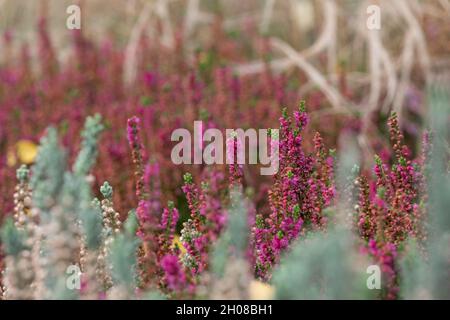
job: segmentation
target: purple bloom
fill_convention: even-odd
[[[176,255],[172,255],[168,254],[163,257],[161,261],[161,266],[164,272],[164,277],[165,283],[169,289],[175,292],[179,292],[183,290],[187,284],[186,276],[180,264]]]

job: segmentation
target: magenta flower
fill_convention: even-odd
[[[258,214],[253,232],[253,240],[255,245],[256,263],[256,271],[259,277],[266,280],[270,279],[270,272],[273,266],[278,263],[282,252],[287,248],[292,241],[299,237],[304,226],[314,229],[323,228],[326,223],[326,219],[323,215],[323,208],[329,205],[334,195],[332,160],[325,151],[321,137],[317,133],[314,139],[315,147],[315,155],[308,154],[303,150],[301,133],[308,122],[308,117],[304,109],[304,104],[302,103],[299,110],[294,112],[294,122],[285,111],[280,119],[280,139],[279,143],[280,153],[280,168],[275,178],[275,182],[269,193],[269,200],[271,212],[266,218]]]
[[[166,286],[172,291],[176,293],[184,290],[187,285],[187,281],[186,276],[180,264],[176,255],[171,255],[169,254],[164,256],[161,260],[161,266],[164,273],[164,281]]]

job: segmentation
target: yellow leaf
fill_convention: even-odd
[[[23,164],[32,164],[34,161],[36,157],[37,153],[37,145],[32,142],[33,141],[25,140],[21,140],[16,144],[17,150],[17,154],[19,161]]]
[[[178,247],[180,250],[182,254],[184,254],[188,251],[186,249],[181,242],[179,237],[180,236],[176,235],[173,240],[172,245],[173,247],[178,246]]]
[[[274,293],[274,288],[271,286],[260,281],[253,280],[250,284],[249,290],[250,292],[250,299],[253,300],[269,300],[273,299]]]

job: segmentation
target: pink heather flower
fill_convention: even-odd
[[[128,119],[127,128],[127,133],[129,144],[132,150],[132,157],[135,168],[136,190],[136,195],[139,200],[146,200],[146,191],[144,181],[144,149],[142,143],[140,139],[140,119],[137,117],[133,117]]]
[[[151,207],[149,202],[141,199],[136,210],[136,215],[139,223],[138,234],[142,240],[147,241],[153,239],[154,233],[159,230],[158,222],[158,218],[152,213]]]
[[[141,200],[138,205],[136,212],[136,215],[139,221],[144,223],[150,220],[151,214],[150,216],[149,204],[147,201]]]
[[[149,208],[153,215],[160,217],[162,209],[161,200],[161,196],[162,196],[161,192],[160,177],[160,169],[159,164],[155,162],[155,163],[146,164],[144,172],[144,178],[143,176],[145,186],[148,188],[148,198]]]
[[[175,248],[172,246],[177,224],[179,219],[179,212],[174,206],[173,202],[168,202],[168,208],[164,208],[161,219],[160,228],[160,232],[158,240],[159,244],[158,258],[161,259],[162,256],[169,253],[175,253]]]
[[[231,189],[235,187],[241,187],[242,182],[243,170],[243,165],[238,163],[238,155],[241,151],[243,146],[242,145],[242,141],[240,141],[239,137],[235,136],[227,137],[227,158],[229,165],[229,188]]]
[[[162,216],[161,224],[161,228],[171,235],[175,234],[176,225],[178,221],[179,217],[179,213],[177,209],[173,205],[169,205],[169,210],[168,208],[164,208]]]
[[[193,182],[193,179],[191,174],[187,173],[184,176],[184,180],[185,182],[182,188],[183,191],[186,196],[189,208],[192,216],[196,216],[200,214],[200,208],[202,204],[201,203],[203,199],[203,195],[201,195],[197,187]]]
[[[398,271],[396,266],[397,250],[395,245],[391,243],[387,243],[383,244],[377,243],[374,239],[370,239],[366,247],[361,249],[363,253],[368,253],[375,261],[379,265],[383,275],[383,280],[384,286],[383,295],[388,299],[396,299],[398,295],[399,290],[398,283]]]
[[[295,111],[294,114],[295,122],[297,127],[302,128],[303,128],[308,124],[309,120],[308,116],[307,115],[304,111]]]
[[[403,146],[403,135],[400,130],[398,122],[397,113],[393,112],[390,117],[388,121],[390,137],[393,149],[395,153],[397,161],[398,160],[399,160],[403,157],[407,157],[411,154],[410,153],[408,149],[404,144]]]
[[[128,118],[127,127],[127,134],[128,140],[131,146],[133,147],[136,145],[140,145],[139,137],[140,125],[140,119],[135,116],[129,119]]]
[[[308,227],[315,229],[324,227],[326,220],[322,213],[323,208],[331,203],[334,193],[332,161],[327,155],[320,135],[316,134],[315,139],[315,155],[306,154],[303,150],[301,132],[308,123],[308,118],[302,103],[299,111],[294,112],[294,125],[285,110],[280,120],[280,127],[279,150],[280,168],[275,177],[275,182],[269,193],[269,201],[271,212],[269,216],[264,219],[260,214],[256,219],[256,224],[253,230],[253,238],[256,254],[256,271],[259,277],[266,280],[270,279],[270,271],[274,265],[278,263],[282,251],[286,249],[292,241],[300,235],[302,227],[307,223]]]
[[[157,85],[158,81],[158,77],[157,73],[153,72],[145,72],[144,75],[144,81],[147,86],[151,88],[155,87]]]
[[[158,281],[158,254],[167,250],[160,248],[164,242],[164,249],[171,246],[166,242],[162,241],[161,236],[161,226],[160,222],[161,214],[159,176],[159,168],[157,164],[153,164],[147,165],[144,169],[144,149],[140,137],[140,119],[134,116],[128,120],[127,133],[129,144],[132,150],[132,158],[135,166],[136,194],[139,202],[136,210],[136,214],[138,221],[138,227],[137,234],[142,240],[142,254],[139,255],[139,274],[144,287],[155,285]]]
[[[419,204],[420,189],[423,184],[422,170],[415,169],[421,162],[414,164],[407,159],[410,155],[409,149],[404,145],[403,137],[398,126],[397,117],[395,113],[389,118],[390,136],[395,157],[391,166],[386,165],[381,158],[376,155],[374,171],[376,180],[369,183],[365,177],[359,177],[360,193],[357,224],[360,234],[367,243],[368,251],[380,265],[386,280],[386,292],[383,293],[386,298],[393,299],[397,297],[398,289],[398,276],[396,268],[397,251],[408,237],[414,237],[420,240],[425,238],[424,226],[422,224],[423,210]]]
[[[241,86],[239,78],[237,76],[233,76],[231,83],[231,91],[233,99],[236,103],[239,103],[241,92]]]
[[[223,189],[223,175],[213,170],[204,170],[203,178],[209,183],[203,182],[200,190],[194,183],[190,174],[185,174],[184,178],[185,182],[183,189],[187,199],[191,215],[189,220],[183,224],[180,239],[188,252],[183,259],[183,263],[190,269],[193,274],[199,273],[206,269],[208,264],[209,258],[208,256],[211,244],[217,239],[225,223],[225,211],[222,207],[220,194]]]
[[[201,82],[197,81],[195,73],[191,73],[188,78],[188,92],[189,100],[192,106],[194,106],[198,105],[201,101],[203,97],[203,86]]]
[[[186,288],[187,284],[186,274],[184,272],[180,264],[176,255],[166,254],[161,260],[161,266],[164,273],[164,281],[167,287],[171,290],[175,292],[181,292]]]

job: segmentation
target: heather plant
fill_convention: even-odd
[[[32,5],[30,12],[43,5],[36,22],[21,13],[25,8],[13,1],[3,3],[0,25],[0,183],[0,297],[10,299],[134,299],[253,298],[251,287],[273,288],[276,298],[448,298],[448,168],[448,88],[433,87],[426,102],[426,88],[435,73],[448,74],[448,6],[445,1],[382,1],[382,29],[364,28],[367,1],[227,1],[159,1],[154,5],[144,1],[122,2],[127,6],[104,35],[101,30],[111,6],[102,6],[102,19],[91,24],[96,17],[90,6],[79,3],[84,16],[82,30],[58,30],[53,14],[64,12],[56,0]],[[171,133],[178,128],[192,129],[193,122],[201,119],[207,128],[274,128],[267,137],[268,144],[279,146],[279,170],[274,177],[260,175],[261,166],[234,163],[227,166],[173,164],[171,157]],[[381,271],[381,290],[366,289],[367,266],[378,266]],[[228,137],[226,155],[233,159],[244,146],[235,134]],[[22,20],[37,27],[25,36],[15,22]],[[426,113],[430,117],[421,149],[418,142]],[[349,140],[361,154],[346,160]],[[304,102],[293,108],[301,97],[309,102],[307,115]]]
[[[280,299],[350,299],[398,298],[429,299],[435,297],[447,297],[448,259],[446,260],[448,249],[445,218],[437,226],[441,231],[431,229],[433,224],[445,211],[443,193],[432,199],[430,192],[446,192],[448,175],[446,141],[448,134],[446,130],[447,119],[443,107],[448,100],[441,90],[431,94],[431,116],[434,120],[432,126],[440,137],[437,148],[426,139],[422,158],[414,162],[405,159],[409,155],[398,126],[396,113],[388,120],[394,153],[393,165],[389,167],[376,156],[375,167],[375,180],[369,182],[364,176],[357,176],[359,171],[358,166],[351,170],[349,163],[341,163],[338,167],[338,196],[336,205],[333,209],[336,214],[333,224],[329,225],[326,232],[315,232],[304,238],[296,241],[286,253],[274,273],[272,281],[276,289],[276,297]],[[382,270],[382,291],[371,291],[365,284],[365,268],[374,263]],[[346,217],[353,207],[357,209],[356,231],[361,240],[357,239],[351,231],[353,222]],[[348,157],[348,148],[343,148],[341,154]],[[438,262],[434,264],[428,259],[433,255]],[[430,162],[435,165],[436,170],[430,170]],[[424,213],[431,207],[440,209]],[[435,184],[427,183],[436,179],[440,181]],[[341,170],[346,168],[348,173],[343,175]],[[367,220],[368,215],[372,217],[373,221]],[[368,187],[371,182],[374,188]],[[361,216],[361,211],[367,214]]]
[[[144,287],[148,285],[156,285],[154,282],[154,276],[157,271],[157,244],[158,220],[157,221],[159,212],[154,212],[154,207],[149,200],[148,186],[145,185],[144,171],[146,167],[144,163],[145,159],[144,149],[141,141],[140,132],[140,119],[136,117],[128,119],[128,141],[131,149],[133,162],[135,169],[134,175],[136,182],[136,196],[138,200],[138,205],[136,211],[139,226],[138,233],[143,242],[139,255],[139,266],[140,278]]]
[[[321,137],[318,133],[314,138],[315,154],[308,154],[302,149],[303,131],[308,122],[308,117],[305,110],[305,103],[301,102],[299,110],[295,111],[293,119],[289,117],[285,109],[280,119],[279,156],[280,167],[275,179],[274,184],[269,192],[269,203],[271,212],[268,217],[257,215],[254,231],[256,258],[256,272],[261,279],[269,280],[272,267],[278,263],[281,252],[288,247],[290,243],[308,230],[319,230],[325,227],[327,218],[322,210],[329,205],[333,196],[332,159],[325,150]]]
[[[49,8],[43,8],[37,22],[33,19],[22,19],[31,32],[23,37],[22,30],[16,27],[14,18],[2,20],[2,51],[0,71],[0,150],[0,175],[4,183],[0,186],[0,206],[5,214],[12,212],[13,176],[19,161],[15,146],[23,138],[35,143],[50,122],[59,127],[62,141],[72,161],[76,153],[74,146],[86,115],[99,112],[105,117],[108,131],[104,133],[105,144],[99,146],[99,165],[94,172],[100,183],[107,180],[115,187],[114,202],[123,216],[135,205],[136,198],[132,196],[133,184],[128,178],[134,169],[128,156],[123,123],[134,114],[141,117],[144,130],[153,134],[143,136],[143,143],[160,164],[163,192],[172,199],[183,183],[182,174],[187,168],[173,166],[166,156],[169,148],[166,137],[174,128],[187,127],[195,119],[205,114],[220,127],[235,127],[238,121],[244,127],[274,127],[281,105],[293,105],[301,95],[309,100],[313,128],[319,128],[328,146],[335,142],[336,132],[350,121],[362,129],[355,132],[366,146],[376,144],[383,139],[371,121],[379,115],[378,125],[384,125],[384,116],[391,107],[398,111],[408,135],[417,138],[419,117],[423,114],[423,91],[421,87],[430,74],[431,66],[445,67],[447,11],[442,2],[414,4],[403,0],[400,4],[385,2],[383,12],[387,16],[379,33],[372,33],[361,26],[367,4],[302,1],[281,2],[264,8],[264,14],[259,14],[265,1],[252,1],[240,11],[240,1],[229,1],[220,5],[228,13],[235,12],[240,18],[223,16],[219,11],[203,12],[209,8],[196,1],[194,7],[175,4],[170,1],[161,5],[174,15],[161,17],[157,6],[151,6],[151,19],[144,19],[147,10],[137,10],[143,19],[134,19],[128,10],[122,10],[125,19],[115,19],[114,24],[120,23],[120,31],[108,29],[107,34],[92,32],[91,27],[97,24],[95,11],[87,14],[83,29],[61,32],[54,26],[65,5],[53,1]],[[266,180],[258,179],[250,169],[252,178],[247,180],[257,192]],[[7,16],[8,9],[25,10],[13,2],[1,11]],[[313,30],[323,30],[316,36],[296,36],[296,32],[308,33]],[[366,44],[362,50],[352,50],[347,41],[358,46],[361,40]],[[279,12],[284,12],[294,19],[280,19]],[[122,38],[130,30],[136,30],[130,39]],[[396,46],[404,35],[404,45],[399,51]],[[342,37],[345,45],[337,46],[335,40]],[[205,32],[200,31],[205,24],[214,27]],[[384,37],[393,32],[399,34],[399,38]],[[83,12],[90,11],[93,7],[81,5]],[[404,61],[397,71],[394,61]],[[200,10],[203,14],[195,15],[189,10]],[[186,13],[186,21],[176,21]],[[352,112],[361,112],[361,117],[354,117]],[[420,54],[413,55],[415,48],[420,48]],[[29,10],[35,12],[38,3]],[[313,10],[319,14],[307,16]],[[367,149],[369,159],[374,155]],[[121,169],[124,174],[113,174]]]
[[[360,191],[359,203],[357,207],[357,223],[360,236],[366,241],[366,252],[381,264],[384,277],[386,281],[383,295],[388,298],[393,299],[398,295],[398,288],[399,284],[397,260],[399,252],[406,241],[411,237],[417,240],[419,245],[426,238],[425,223],[425,202],[420,189],[425,183],[420,161],[410,161],[411,153],[405,144],[403,136],[399,128],[397,114],[393,112],[388,121],[390,137],[393,150],[392,165],[385,164],[379,156],[375,156],[375,163],[374,172],[377,179],[369,182],[366,176],[362,176],[357,180]]]
[[[203,204],[203,196],[197,186],[194,184],[192,176],[190,173],[185,173],[184,178],[185,184],[183,190],[186,195],[188,204],[191,214],[191,218],[183,224],[183,227],[180,239],[187,251],[183,258],[183,264],[192,270],[193,274],[204,269],[206,261],[204,257],[202,257],[203,252],[202,251],[207,243],[206,235],[202,234],[201,229],[206,219],[200,214],[200,208]]]
[[[210,179],[202,182],[200,188],[196,185],[191,174],[187,172],[184,176],[185,183],[183,187],[183,191],[186,196],[190,212],[190,217],[183,225],[180,240],[187,251],[183,258],[184,265],[191,269],[193,274],[200,273],[207,268],[209,259],[208,255],[211,243],[216,241],[222,230],[226,217],[222,202],[220,188],[223,178],[220,173],[208,171],[204,174]]]
[[[115,208],[113,187],[106,180],[98,190],[102,200],[94,197],[95,177],[91,174],[98,152],[99,138],[104,126],[99,115],[87,118],[82,135],[81,148],[70,170],[66,149],[62,146],[56,128],[49,127],[41,140],[36,162],[29,170],[25,165],[18,168],[14,216],[2,227],[1,240],[6,257],[2,281],[2,293],[5,299],[173,299],[195,298],[246,299],[251,298],[251,286],[261,279],[275,288],[275,299],[361,299],[410,297],[415,298],[448,297],[445,284],[448,274],[446,222],[445,205],[441,192],[447,192],[448,172],[445,123],[436,113],[441,113],[447,98],[440,92],[431,95],[431,104],[441,111],[432,111],[435,131],[418,160],[406,160],[410,155],[403,141],[395,113],[388,120],[393,148],[391,166],[375,157],[375,176],[361,174],[355,149],[347,140],[335,168],[335,151],[326,151],[320,134],[314,135],[311,152],[301,143],[308,119],[303,102],[291,118],[285,111],[280,119],[280,137],[274,137],[280,145],[280,168],[268,193],[271,212],[254,214],[257,209],[244,194],[248,192],[244,165],[230,164],[227,170],[204,166],[198,180],[190,173],[185,173],[183,191],[190,215],[182,225],[179,237],[177,226],[181,214],[172,200],[162,207],[163,196],[161,190],[159,164],[147,158],[141,138],[140,121],[136,116],[128,122],[129,143],[135,168],[136,209],[129,212],[124,223]],[[372,265],[381,269],[381,291],[369,289],[366,272]],[[74,266],[78,267],[81,274],[72,274],[79,288],[68,282],[67,269]],[[240,146],[239,140],[233,137],[232,152],[235,156]]]
[[[172,244],[175,228],[177,224],[179,216],[178,210],[174,207],[173,202],[169,202],[167,208],[163,208],[161,204],[161,194],[159,176],[159,167],[158,163],[148,163],[148,159],[140,137],[140,119],[137,117],[133,117],[128,120],[128,140],[131,150],[135,170],[134,174],[136,182],[135,188],[138,201],[136,212],[138,224],[137,234],[142,241],[139,251],[138,258],[139,286],[144,289],[149,289],[154,290],[160,287],[167,287],[167,277],[164,279],[164,269],[168,268],[170,256],[173,256]]]
[[[122,77],[125,64],[123,50],[119,50],[109,38],[97,45],[80,30],[73,30],[72,49],[68,50],[68,60],[74,63],[62,63],[55,57],[56,53],[45,18],[40,21],[39,34],[40,44],[37,70],[41,73],[36,76],[30,62],[31,46],[25,44],[16,64],[1,65],[0,108],[0,146],[2,153],[0,160],[0,174],[5,182],[1,184],[0,206],[5,214],[13,210],[12,203],[6,200],[14,193],[11,177],[15,174],[14,167],[22,162],[17,150],[17,143],[24,139],[36,145],[45,128],[51,123],[57,128],[71,164],[77,155],[78,135],[83,125],[83,120],[88,114],[101,113],[105,120],[104,142],[98,146],[99,164],[92,173],[100,183],[107,180],[115,187],[114,200],[117,209],[124,217],[126,212],[135,207],[136,197],[132,197],[134,184],[128,178],[135,170],[126,145],[126,131],[122,130],[124,121],[136,114],[140,119],[143,133],[140,140],[161,168],[161,186],[163,194],[171,198],[175,198],[176,192],[183,184],[182,173],[186,171],[185,166],[173,166],[169,157],[171,146],[168,142],[173,130],[180,127],[189,128],[198,117],[203,116],[219,128],[233,128],[238,117],[243,127],[273,127],[278,106],[281,102],[288,104],[299,98],[295,90],[283,86],[282,77],[268,72],[265,77],[256,81],[235,75],[230,67],[195,59],[194,65],[190,65],[185,61],[180,61],[181,67],[175,69],[170,62],[179,56],[177,52],[170,52],[162,60],[157,48],[147,46],[148,36],[143,35],[137,49],[146,58],[139,61],[134,85],[126,89],[122,88]],[[5,51],[14,51],[13,38],[5,44]],[[256,172],[250,172],[254,179],[253,187],[258,188],[258,179]],[[215,49],[207,49],[199,55],[207,55]],[[230,110],[225,117],[221,116],[225,109]],[[272,85],[277,87],[277,92],[271,90]],[[26,164],[32,164],[33,160],[28,159]],[[84,170],[77,164],[77,170]],[[196,167],[192,173],[199,173]],[[124,174],[116,174],[119,170]]]
[[[275,299],[367,299],[375,297],[374,293],[370,291],[366,285],[366,268],[370,265],[370,261],[359,249],[358,237],[352,231],[352,220],[348,218],[348,213],[354,208],[357,191],[354,185],[358,173],[358,152],[351,140],[346,139],[336,165],[337,171],[334,179],[336,185],[335,200],[327,210],[328,221],[327,228],[320,229],[313,232],[309,232],[294,240],[288,249],[282,254],[280,263],[274,268],[272,282],[275,288]]]

